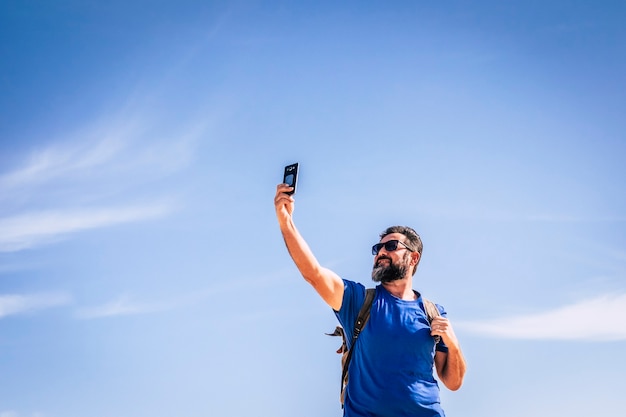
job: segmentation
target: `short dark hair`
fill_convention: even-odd
[[[390,234],[394,233],[398,233],[402,234],[408,238],[408,242],[404,242],[409,244],[410,248],[414,250],[421,254],[423,249],[423,244],[419,235],[415,231],[415,230],[407,226],[392,226],[383,231],[380,235],[380,239],[381,239]]]
[[[415,230],[407,226],[392,226],[383,231],[380,235],[380,239],[381,239],[390,234],[395,233],[399,233],[404,235],[408,240],[407,245],[413,250],[420,254],[420,261],[421,257],[423,248],[423,244],[419,234],[416,233]],[[414,270],[413,269],[413,274],[415,274],[417,268],[417,264]]]

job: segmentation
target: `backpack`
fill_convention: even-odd
[[[342,365],[342,371],[340,391],[340,401],[343,408],[345,389],[348,379],[348,369],[354,347],[360,333],[364,327],[370,316],[371,306],[375,296],[375,288],[370,288],[366,290],[364,302],[355,321],[354,329],[352,337],[351,349],[347,349],[347,341],[344,329],[337,325],[333,333],[325,333],[329,336],[342,336],[342,344],[336,352],[342,355],[341,363]],[[429,300],[422,297],[425,312],[429,325],[434,318],[440,316],[440,312],[434,303]],[[435,336],[435,343],[439,342],[441,336]]]

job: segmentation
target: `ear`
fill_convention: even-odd
[[[416,250],[415,252],[411,252],[411,263],[409,263],[413,266],[412,275],[415,275],[418,264],[421,257],[421,256]]]
[[[418,264],[421,257],[420,253],[416,251],[415,252],[411,252],[412,264],[416,266],[416,268]]]

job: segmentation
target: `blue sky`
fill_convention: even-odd
[[[334,315],[300,277],[285,249],[274,217],[273,196],[284,165],[298,161],[301,167],[294,220],[321,262],[347,278],[371,285],[371,246],[385,226],[408,224],[421,233],[425,252],[414,282],[417,290],[446,307],[469,363],[465,386],[454,394],[442,387],[443,406],[449,416],[580,416],[612,414],[624,408],[626,317],[626,48],[626,5],[621,1],[482,2],[382,1],[309,2],[265,1],[5,1],[0,7],[0,417],[339,416],[337,342],[323,335],[335,326]]]

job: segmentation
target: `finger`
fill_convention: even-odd
[[[436,324],[431,327],[431,331],[434,332],[439,333],[443,333],[447,330],[447,326],[444,324]]]
[[[282,183],[277,185],[277,192],[282,193],[288,192],[293,190],[293,187],[288,185],[289,184]]]
[[[294,202],[294,201],[293,197],[287,194],[283,193],[280,193],[275,196],[275,203],[278,204],[290,204]]]
[[[432,327],[441,326],[448,326],[449,321],[445,318],[441,317],[437,317],[432,320],[431,325]]]

